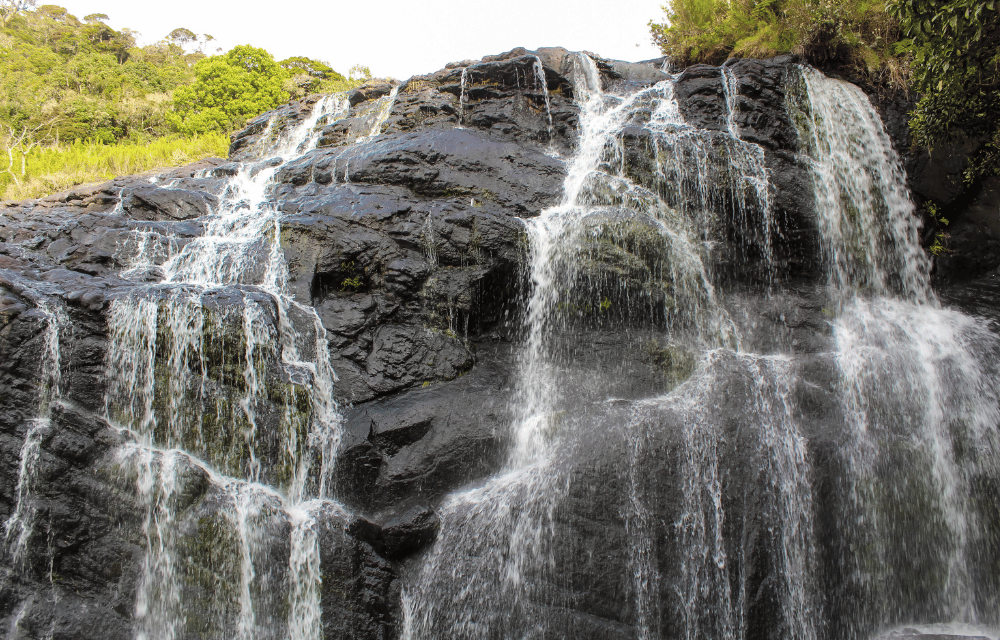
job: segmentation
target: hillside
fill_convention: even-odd
[[[308,93],[349,89],[368,76],[363,67],[352,81],[320,61],[298,56],[277,62],[264,50],[246,44],[229,52],[213,51],[213,36],[178,27],[152,45],[136,46],[138,33],[127,28],[116,31],[107,25],[107,14],[88,14],[82,20],[55,4],[4,15],[0,36],[0,200],[36,197],[74,185],[165,166],[176,166],[208,156],[226,156],[229,134],[241,128],[247,119]],[[261,92],[261,74],[246,66],[248,50],[257,61],[268,60],[270,91]],[[220,100],[240,107],[220,115],[214,108]]]

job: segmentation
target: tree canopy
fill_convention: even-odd
[[[203,51],[213,38],[184,27],[173,28],[161,41],[142,47],[136,46],[137,33],[129,29],[116,30],[107,25],[107,13],[90,13],[81,21],[59,5],[34,6],[34,0],[0,0],[0,14],[5,22],[0,27],[0,123],[5,130],[45,137],[40,142],[86,139],[109,143],[125,140],[140,142],[171,134],[211,131],[228,132],[290,97],[347,89],[354,84],[322,61],[299,56],[278,63],[264,50],[245,44],[223,55],[207,58]]]
[[[21,198],[105,175],[77,165],[94,153],[80,151],[114,144],[132,158],[159,141],[168,149],[219,154],[229,134],[249,119],[281,104],[290,97],[351,89],[361,81],[347,79],[322,61],[299,56],[277,63],[265,50],[242,44],[226,54],[206,57],[204,50],[215,39],[182,26],[172,30],[156,43],[139,47],[135,30],[110,28],[107,13],[89,13],[82,21],[58,5],[36,5],[36,0],[0,0],[0,159],[0,194],[11,187]],[[207,133],[199,138],[190,134]]]
[[[0,0],[0,21],[5,28],[19,12],[24,11],[36,6],[36,0]]]
[[[90,14],[84,23],[63,8],[53,5],[43,5],[34,10],[23,10],[12,16],[8,24],[0,29],[0,124],[19,132],[33,131],[54,141],[88,138],[105,142],[156,137],[169,132],[165,118],[167,94],[194,79],[190,65],[201,55],[190,56],[180,48],[166,43],[140,48],[136,46],[135,32],[125,29],[117,31],[104,24],[106,14]]]
[[[290,97],[283,83],[288,77],[288,72],[280,66],[267,51],[249,45],[240,45],[223,55],[208,57],[198,61],[194,66],[195,80],[192,85],[177,88],[173,100],[174,110],[166,116],[174,129],[185,134],[205,133],[211,131],[223,132],[233,130],[250,118],[278,106]]]

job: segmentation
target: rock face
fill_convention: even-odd
[[[326,638],[396,638],[404,631],[403,593],[462,521],[470,532],[487,517],[446,497],[462,489],[475,492],[508,469],[530,298],[532,249],[524,221],[559,203],[580,132],[580,57],[557,48],[509,52],[394,83],[372,83],[343,96],[344,117],[315,124],[316,148],[288,161],[259,156],[263,148],[309,118],[320,97],[312,96],[255,119],[234,136],[229,161],[213,159],[154,176],[129,177],[36,201],[0,205],[0,519],[7,523],[0,575],[0,624],[14,638],[129,638],[136,634],[137,591],[154,544],[152,507],[142,501],[141,470],[122,456],[136,438],[123,429],[141,408],[113,409],[111,314],[141,287],[163,282],[166,257],[209,232],[206,218],[227,197],[242,164],[274,173],[266,199],[280,215],[280,233],[246,250],[255,255],[280,246],[284,292],[300,306],[285,308],[241,279],[201,297],[203,356],[184,365],[201,372],[202,386],[169,389],[202,402],[197,424],[210,425],[184,453],[156,450],[147,466],[175,464],[169,515],[180,533],[178,557],[187,557],[179,598],[210,603],[224,613],[187,617],[177,637],[227,637],[241,596],[234,587],[249,565],[266,587],[294,583],[301,568],[288,561],[296,518],[256,505],[273,533],[243,566],[236,561],[240,539],[229,526],[238,496],[221,476],[254,467],[253,480],[284,487],[277,434],[253,452],[228,455],[243,446],[223,416],[233,415],[252,382],[234,355],[253,351],[236,308],[256,299],[268,331],[279,335],[283,322],[304,327],[313,308],[325,335],[343,425],[328,495],[344,507],[318,509],[312,530],[320,552],[322,628]],[[698,627],[691,611],[712,608],[724,577],[705,575],[701,588],[679,571],[677,540],[655,539],[638,557],[628,541],[650,520],[679,530],[692,507],[681,474],[693,423],[712,426],[727,523],[746,522],[744,530],[719,529],[720,552],[747,569],[744,588],[747,638],[780,637],[793,623],[770,563],[784,544],[769,525],[785,508],[757,469],[779,464],[762,425],[780,410],[755,404],[761,365],[722,350],[695,370],[692,348],[665,335],[681,295],[649,238],[663,223],[610,206],[587,221],[577,280],[550,349],[575,367],[571,388],[589,399],[553,421],[584,422],[555,468],[567,487],[549,517],[548,562],[524,570],[531,594],[503,616],[545,614],[539,637],[620,638],[655,628],[661,637],[675,637]],[[789,103],[797,87],[795,57],[690,67],[672,83],[681,117],[704,141],[705,218],[706,276],[722,295],[745,352],[796,354],[799,374],[788,391],[814,473],[816,509],[844,510],[842,442],[848,438],[840,403],[812,182]],[[998,266],[997,185],[988,181],[975,193],[940,185],[939,176],[954,174],[965,148],[950,155],[909,161],[916,196],[948,204],[953,251],[937,258],[941,279],[983,274]],[[685,176],[663,176],[651,111],[626,126],[616,152],[623,176],[679,211],[686,205]],[[820,583],[839,592],[821,607],[832,633],[869,631],[871,625],[842,623],[865,594],[838,563],[838,523],[819,518]],[[289,406],[302,407],[310,372],[296,376],[276,353],[257,357],[269,394],[253,411],[263,433],[278,432]],[[606,92],[628,93],[669,78],[658,62],[625,63],[593,57],[600,84]],[[736,146],[752,150],[767,175],[769,212],[727,170]],[[953,301],[974,312],[989,313],[994,293],[988,281],[953,289]],[[701,408],[633,403],[682,385]],[[180,418],[162,392],[148,409],[161,429]],[[657,574],[656,594],[637,593],[631,576],[649,570]],[[527,638],[525,622],[499,617],[493,630]],[[289,604],[275,598],[256,615],[284,622]],[[153,347],[149,361],[161,381],[172,356]],[[179,340],[179,326],[156,326],[153,333]],[[642,509],[625,514],[619,500],[630,494]],[[1000,550],[984,542],[983,558],[996,562]],[[638,445],[623,434],[628,425],[644,434]],[[445,637],[452,631],[429,626],[429,636]],[[161,256],[138,265],[135,256]]]

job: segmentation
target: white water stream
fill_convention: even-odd
[[[121,453],[122,464],[133,470],[141,499],[148,505],[144,529],[148,549],[136,605],[137,639],[170,639],[196,632],[250,638],[316,640],[321,637],[319,551],[314,512],[325,496],[340,440],[340,411],[333,398],[334,373],[330,365],[325,330],[314,310],[283,293],[287,274],[280,245],[282,217],[268,195],[280,167],[316,147],[322,126],[348,114],[347,97],[338,94],[319,99],[308,117],[288,132],[272,131],[273,119],[261,136],[263,164],[244,163],[227,184],[216,211],[201,219],[202,234],[189,240],[162,236],[153,228],[136,233],[130,274],[141,277],[153,272],[160,280],[113,301],[108,315],[110,328],[108,416],[128,429],[138,442]],[[208,495],[220,495],[225,520],[200,525],[196,534],[177,532],[191,517],[186,504],[192,478],[208,473]],[[378,135],[395,99],[395,91],[370,110],[361,140]],[[282,570],[267,564],[283,523],[290,528],[288,563]],[[234,582],[214,589],[201,577],[206,562]],[[216,559],[217,545],[232,551]]]
[[[804,68],[789,107],[797,111],[803,157],[813,174],[818,224],[828,271],[831,348],[839,379],[834,390],[847,424],[842,449],[848,513],[835,524],[846,548],[837,560],[859,597],[846,605],[821,591],[817,552],[814,460],[800,421],[798,355],[747,353],[711,266],[723,217],[745,227],[769,273],[773,268],[771,200],[763,149],[740,139],[738,78],[730,67],[720,71],[727,110],[724,133],[701,132],[684,123],[671,80],[624,95],[605,94],[594,60],[579,53],[572,63],[582,131],[557,205],[526,221],[532,283],[512,409],[511,448],[503,470],[482,484],[450,495],[439,508],[442,526],[434,546],[412,567],[402,592],[403,639],[573,637],[567,610],[586,611],[587,588],[566,564],[595,562],[623,610],[593,615],[617,623],[606,632],[630,637],[741,640],[761,632],[748,627],[754,602],[770,602],[768,637],[799,640],[824,638],[824,605],[865,620],[844,632],[843,640],[860,640],[902,625],[977,631],[1000,623],[1000,608],[980,592],[983,508],[972,498],[979,482],[1000,472],[1000,345],[993,326],[940,305],[933,293],[903,170],[874,108],[858,88]],[[314,310],[286,296],[280,213],[267,196],[279,168],[317,145],[320,124],[348,113],[343,96],[325,97],[295,131],[275,138],[269,122],[262,154],[278,161],[241,166],[197,238],[165,237],[154,227],[135,233],[131,277],[155,280],[110,305],[107,413],[135,440],[117,453],[124,476],[146,508],[141,525],[146,547],[135,610],[137,640],[172,640],[189,636],[307,640],[322,638],[319,512],[340,508],[325,499],[342,433],[324,330]],[[610,325],[626,335],[636,317],[649,321],[668,348],[698,354],[699,366],[689,380],[668,394],[636,401],[601,395],[611,380],[586,381],[565,344],[587,328]],[[38,417],[29,424],[21,451],[16,508],[5,523],[5,540],[15,564],[22,561],[33,530],[35,472],[54,403],[60,398],[60,309],[39,306],[46,319]],[[620,548],[561,548],[569,524],[563,504],[578,497],[576,459],[607,442],[622,449],[622,468],[601,470],[600,482],[620,483],[617,505],[602,505]],[[634,283],[594,269],[632,251],[648,258]],[[397,95],[380,100],[350,137],[361,142],[379,134]],[[677,498],[677,518],[664,523],[658,494],[667,486]],[[544,69],[536,58],[534,84],[543,83],[551,139],[552,119]],[[729,422],[718,419],[720,402],[737,403]],[[462,71],[459,121],[465,116],[467,69]],[[431,217],[427,218],[428,260],[434,260]],[[637,128],[649,158],[635,157]],[[755,563],[766,565],[767,581],[754,577]],[[599,564],[619,552],[622,566]],[[739,456],[744,474],[725,465]]]
[[[1000,341],[988,323],[940,306],[930,286],[930,261],[919,245],[917,222],[901,164],[875,109],[859,88],[803,67],[804,95],[802,139],[812,165],[820,224],[837,313],[833,325],[844,412],[852,439],[848,468],[851,499],[857,520],[845,524],[857,553],[844,561],[852,567],[856,584],[874,599],[876,621],[881,627],[913,623],[998,623],[1000,611],[995,602],[982,610],[973,575],[980,571],[973,541],[981,530],[971,488],[975,478],[996,472],[1000,454],[996,425],[1000,423],[1000,381],[997,371]],[[910,574],[899,584],[896,576]]]
[[[36,511],[32,503],[32,496],[37,479],[39,458],[41,454],[42,441],[50,430],[52,405],[61,398],[61,382],[60,331],[69,324],[65,312],[61,307],[45,302],[38,302],[38,310],[45,318],[44,340],[39,379],[38,409],[37,416],[28,421],[24,442],[21,448],[16,491],[16,506],[4,524],[4,538],[7,546],[8,556],[15,567],[22,565],[26,559],[29,544],[34,531]]]
[[[673,393],[638,404],[624,430],[630,463],[624,478],[629,494],[624,513],[631,609],[623,614],[638,639],[662,637],[665,612],[679,611],[685,639],[741,640],[753,632],[747,625],[753,608],[771,601],[770,632],[783,639],[814,640],[822,635],[823,606],[842,606],[819,588],[812,461],[798,417],[799,362],[795,356],[745,353],[707,267],[721,208],[717,182],[737,183],[735,204],[725,211],[759,246],[767,272],[773,269],[770,193],[763,149],[740,139],[738,116],[741,86],[732,68],[721,69],[728,133],[714,137],[684,124],[669,81],[624,96],[604,95],[593,61],[580,54],[572,63],[582,125],[577,151],[569,163],[561,203],[526,221],[530,241],[532,289],[516,390],[511,451],[505,471],[479,487],[451,495],[441,509],[442,531],[403,593],[404,639],[572,636],[571,623],[555,614],[573,600],[546,581],[573,571],[560,565],[561,503],[573,495],[572,451],[577,433],[588,433],[587,402],[559,338],[595,308],[586,301],[588,243],[622,231],[607,221],[623,216],[656,230],[662,279],[670,283],[664,333],[668,340],[703,353],[696,376]],[[917,226],[901,166],[876,112],[860,89],[803,68],[800,94],[788,103],[800,112],[800,140],[813,174],[820,235],[828,265],[835,362],[841,375],[839,392],[851,440],[846,461],[852,514],[839,524],[849,550],[842,560],[869,599],[841,613],[859,621],[855,637],[908,622],[995,624],[998,612],[977,606],[973,536],[980,529],[969,497],[974,478],[997,467],[1000,385],[997,367],[1000,346],[991,328],[957,312],[940,309],[929,283],[929,262],[917,243]],[[664,415],[684,425],[680,456],[681,514],[667,532],[657,523],[656,482],[646,469],[656,455]],[[709,411],[718,400],[736,392],[733,384],[744,386],[738,441]],[[654,167],[643,176],[622,133],[637,122],[648,132]],[[665,567],[656,549],[671,536],[680,567]],[[738,481],[722,465],[736,454],[752,473]],[[907,547],[919,569],[909,585],[887,580],[906,573]],[[730,160],[725,182],[710,161],[720,150]],[[887,478],[879,461],[888,459],[911,471]],[[766,583],[750,575],[761,561],[769,568]],[[906,513],[912,501],[921,514]]]
[[[530,241],[531,288],[513,412],[513,441],[506,471],[480,487],[451,496],[441,509],[442,530],[434,547],[404,594],[405,639],[531,637],[563,633],[545,611],[559,604],[543,591],[544,575],[556,568],[556,514],[571,485],[560,464],[586,418],[573,415],[574,407],[593,400],[581,397],[572,365],[558,346],[559,338],[602,302],[583,299],[581,282],[594,242],[644,242],[656,257],[650,272],[668,292],[666,298],[642,299],[622,288],[621,304],[636,306],[636,312],[664,316],[666,339],[698,349],[739,344],[734,325],[720,304],[707,263],[721,201],[715,182],[720,168],[711,164],[713,148],[721,144],[732,163],[722,169],[743,199],[734,203],[737,215],[752,209],[762,213],[769,234],[770,197],[762,150],[731,135],[715,136],[691,128],[681,117],[670,80],[625,96],[604,94],[596,67],[590,58],[579,53],[573,61],[575,93],[581,109],[579,146],[569,164],[560,203],[525,221]],[[632,493],[627,523],[635,632],[639,638],[658,638],[661,581],[653,550],[656,534],[652,514],[638,489]],[[795,600],[800,589],[809,522],[799,527],[800,510],[808,510],[808,484],[798,477],[777,490],[780,516],[790,520],[787,549],[787,602],[796,625],[809,629],[810,605]],[[641,115],[655,153],[650,185],[633,177],[625,129]],[[776,434],[765,446],[778,452],[765,459],[778,460],[776,474],[804,473],[799,460],[790,464]],[[691,581],[719,558],[704,556],[689,571]],[[699,498],[691,497],[690,515],[706,506]],[[630,437],[637,456],[643,439],[637,434]],[[645,482],[634,474],[629,478],[635,488]],[[691,639],[705,630],[692,623]],[[601,311],[617,303],[605,297]],[[692,483],[703,479],[691,468]],[[692,582],[692,595],[702,587]],[[698,541],[685,539],[692,550]]]

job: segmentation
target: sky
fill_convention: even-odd
[[[647,25],[649,19],[662,20],[661,0],[619,0],[612,2],[549,0],[503,0],[499,2],[448,0],[381,0],[374,2],[261,1],[173,0],[166,2],[138,2],[134,0],[47,0],[64,7],[81,20],[90,13],[107,13],[109,26],[116,29],[127,27],[140,32],[140,45],[157,41],[179,26],[213,36],[224,51],[240,43],[266,48],[278,60],[297,55],[323,60],[345,75],[354,64],[367,65],[375,76],[402,79],[442,69],[448,62],[482,58],[521,46],[530,49],[546,46],[561,46],[571,50],[586,50],[608,58],[637,61],[661,56],[651,42]]]

